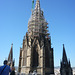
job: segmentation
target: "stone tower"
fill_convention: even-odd
[[[71,66],[70,61],[70,59],[68,62],[67,58],[64,45],[63,46],[63,55],[61,63],[60,72],[61,75],[73,75]]]
[[[27,32],[25,37],[24,35],[23,44],[22,48],[20,48],[20,52],[19,63],[19,67],[18,71],[21,73],[29,74],[29,73],[34,71],[35,69],[37,72],[37,74],[46,75],[54,75],[54,61],[53,48],[51,48],[51,41],[50,34],[48,32],[48,26],[47,26],[48,24],[45,19],[44,16],[43,12],[40,7],[40,1],[38,0],[36,2],[35,9],[32,10],[32,14],[30,20],[29,18],[28,27],[28,32]]]

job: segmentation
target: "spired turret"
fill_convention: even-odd
[[[24,36],[22,48],[20,48],[20,52],[19,63],[19,67],[18,71],[21,73],[25,74],[29,74],[30,72],[34,72],[35,69],[37,72],[37,74],[42,75],[54,75],[54,61],[53,48],[51,48],[51,40],[49,36],[50,34],[49,35],[47,28],[49,27],[47,26],[48,24],[44,18],[43,12],[40,7],[40,2],[41,1],[37,0],[36,3],[35,9],[33,11],[32,9],[32,14],[30,19],[28,23],[28,33],[27,31],[26,36]]]
[[[63,43],[63,55],[61,63],[60,71],[60,75],[73,75],[73,74],[71,66],[70,59],[68,62],[66,53],[65,48]]]
[[[13,43],[11,46],[10,52],[8,58],[8,62],[11,67],[14,67],[15,60],[13,60]]]
[[[65,49],[64,44],[63,45],[63,58],[62,59],[63,63],[68,64],[68,62]]]

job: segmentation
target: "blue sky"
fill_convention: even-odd
[[[48,27],[49,25],[49,30],[51,37],[52,46],[54,49],[54,64],[55,66],[59,66],[60,64],[60,59],[62,59],[63,43],[65,44],[66,54],[67,52],[67,57],[70,58],[71,62],[71,65],[75,67],[75,57],[74,59],[75,55],[75,0],[40,0],[41,8],[44,12],[45,19],[46,19],[49,24]],[[28,21],[31,15],[32,0],[0,0],[0,65],[2,65],[5,58],[6,60],[10,51],[11,45],[13,42],[13,49],[15,61],[15,65],[19,66],[18,65],[20,49],[21,45],[22,47],[23,38],[27,31]],[[37,1],[35,0],[34,0],[35,2]]]

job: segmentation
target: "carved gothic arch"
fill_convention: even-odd
[[[31,61],[32,65],[30,66],[35,67],[39,66],[39,52],[40,54],[39,50],[39,46],[40,48],[38,40],[34,39],[34,41],[32,45],[31,52]]]

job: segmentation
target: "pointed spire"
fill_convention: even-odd
[[[32,38],[36,37],[43,36],[46,38],[46,37],[49,38],[48,36],[51,34],[49,34],[47,28],[48,30],[48,25],[47,27],[48,24],[45,19],[43,13],[43,12],[40,7],[40,1],[38,0],[36,0],[36,3],[35,8],[32,12],[31,18],[30,19],[28,23],[28,36],[32,37]]]
[[[13,44],[12,42],[10,52],[8,57],[8,61],[13,61]]]
[[[63,63],[67,63],[68,62],[67,59],[65,48],[63,43],[63,59],[62,57]]]
[[[60,75],[70,75],[68,74],[73,75],[72,72],[71,64],[70,63],[70,59],[68,62],[67,58],[65,48],[63,43],[63,54],[62,63],[60,69]]]

